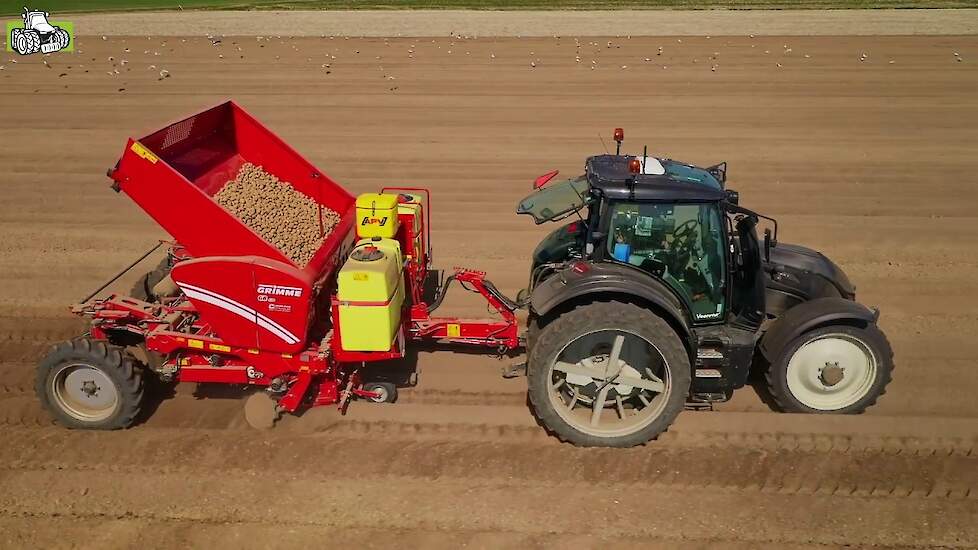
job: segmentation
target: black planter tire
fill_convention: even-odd
[[[59,423],[69,428],[111,430],[130,427],[139,414],[143,401],[143,382],[141,374],[130,357],[120,348],[102,341],[85,338],[79,338],[55,345],[51,351],[39,364],[36,376],[35,390],[40,401]]]

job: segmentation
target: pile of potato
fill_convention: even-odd
[[[291,184],[281,181],[275,176],[263,170],[261,166],[245,163],[241,167],[235,179],[227,182],[221,190],[214,196],[215,200],[264,239],[275,246],[298,266],[305,266],[339,222],[340,215],[293,188]],[[320,231],[320,212],[322,216],[322,235]]]

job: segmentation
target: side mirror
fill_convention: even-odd
[[[739,205],[739,192],[729,189],[725,191],[725,197],[727,202],[734,205]]]

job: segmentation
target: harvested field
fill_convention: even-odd
[[[319,205],[315,200],[294,189],[290,183],[280,181],[277,177],[250,163],[244,163],[233,181],[229,181],[214,196],[215,200],[259,235],[281,251],[298,266],[305,266],[340,221],[340,215],[328,207]]]
[[[80,53],[0,60],[0,113],[11,130],[0,154],[5,173],[0,245],[0,434],[0,547],[303,547],[347,544],[362,547],[582,547],[741,548],[978,546],[978,374],[973,367],[978,327],[978,222],[972,197],[978,138],[978,37],[751,37],[741,36],[684,37],[344,39],[117,37],[79,40]],[[52,341],[73,337],[84,328],[64,310],[165,234],[124,196],[112,193],[104,174],[122,152],[127,137],[222,101],[230,96],[353,194],[406,183],[432,188],[435,263],[480,268],[508,295],[525,285],[529,253],[548,229],[512,213],[536,176],[554,168],[573,176],[619,125],[626,129],[625,151],[649,151],[704,165],[726,160],[743,204],[778,219],[782,241],[818,247],[848,272],[862,302],[882,308],[881,324],[895,348],[897,369],[887,394],[865,415],[853,417],[787,415],[770,412],[760,391],[746,387],[714,412],[687,411],[657,444],[623,451],[560,446],[537,426],[525,405],[525,382],[500,379],[501,362],[483,355],[415,349],[389,372],[417,371],[419,382],[391,406],[354,403],[347,418],[321,407],[260,434],[245,426],[240,398],[202,388],[180,387],[134,429],[110,433],[69,432],[52,425],[32,394],[32,365]],[[444,313],[483,316],[485,303],[450,294]],[[116,286],[127,290],[136,274]]]

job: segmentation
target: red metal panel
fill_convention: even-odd
[[[173,267],[172,278],[212,328],[227,345],[248,348],[259,348],[267,352],[295,352],[304,348],[310,317],[310,305],[313,297],[312,282],[307,274],[287,264],[253,256],[243,257],[217,257],[201,258],[180,262]]]
[[[313,166],[299,154],[233,102],[227,102],[171,124],[138,140],[131,139],[111,176],[117,181],[120,189],[128,195],[195,257],[216,256],[259,256],[291,264],[289,259],[210,198],[228,181],[235,176],[242,163],[249,162],[263,166],[265,170],[290,183],[298,190],[341,215],[344,221],[323,244],[307,266],[295,266],[307,271],[315,279],[326,279],[337,266],[337,252],[352,231],[354,214],[354,198],[339,185]]]

